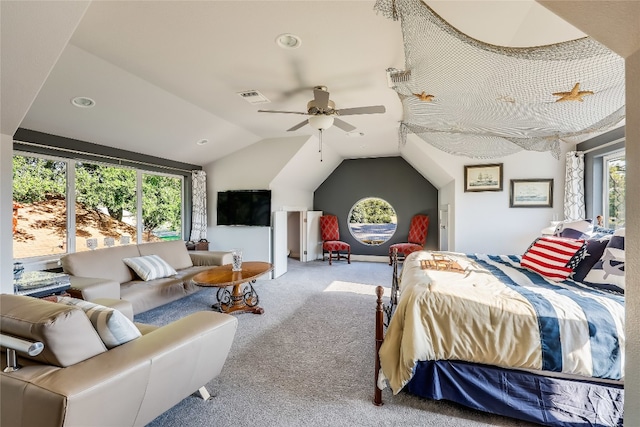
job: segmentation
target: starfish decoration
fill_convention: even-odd
[[[578,101],[583,102],[583,97],[587,95],[592,95],[595,93],[591,91],[580,91],[580,83],[576,83],[572,90],[569,92],[561,92],[553,93],[554,96],[558,96],[561,97],[554,102],[571,101]]]
[[[434,95],[426,94],[427,93],[423,91],[423,92],[419,94],[413,93],[414,97],[415,96],[422,101],[429,102],[431,102],[434,98],[435,97]]]

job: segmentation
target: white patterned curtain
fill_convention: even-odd
[[[575,151],[566,153],[566,171],[565,182],[564,205],[564,217],[565,221],[572,221],[585,219],[584,174],[584,153]]]
[[[191,233],[190,240],[196,242],[202,239],[206,239],[207,229],[206,191],[206,172],[199,170],[194,170],[192,173],[192,214]]]

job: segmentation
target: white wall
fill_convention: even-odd
[[[455,240],[449,243],[449,249],[467,253],[522,254],[543,228],[548,226],[555,212],[562,218],[563,206],[564,170],[564,152],[573,149],[573,145],[563,145],[561,159],[557,160],[548,153],[524,151],[505,157],[486,160],[479,160],[445,153],[420,140],[414,134],[412,144],[420,150],[413,155],[419,154],[428,158],[430,163],[439,165],[453,180],[440,187],[440,204],[449,203],[452,214]],[[553,208],[509,208],[509,187],[511,179],[529,179],[532,178],[554,178],[554,195]],[[464,165],[503,163],[503,192],[464,192]],[[421,174],[428,176],[430,170],[424,170]],[[414,167],[419,167],[420,163],[414,161]]]
[[[0,248],[0,293],[13,293],[13,270],[12,263],[13,258],[12,207],[12,157],[13,139],[11,135],[2,134],[0,141]]]
[[[637,213],[632,215],[627,214],[625,250],[627,259],[626,270],[625,302],[626,306],[626,332],[627,336],[626,347],[627,360],[625,370],[626,374],[625,383],[625,425],[640,425],[640,363],[640,215],[636,214],[640,211],[640,125],[640,81],[637,77],[640,73],[640,49],[626,59],[626,117],[627,121],[626,132],[626,156],[627,172],[626,207],[627,213]]]
[[[456,231],[455,222],[455,202],[456,184],[455,180],[451,180],[451,181],[439,189],[438,198],[439,196],[439,206],[448,205],[450,221],[447,223],[448,231],[444,231],[448,236],[448,246],[445,250],[451,251],[456,251],[455,246],[455,240],[453,237]],[[443,230],[439,230],[439,234],[443,232]],[[444,250],[444,247],[439,249]]]
[[[252,242],[262,248],[259,255],[264,258],[265,236],[261,227],[224,227],[216,226],[217,193],[220,191],[245,189],[270,189],[272,193],[272,211],[282,210],[286,206],[295,206],[310,210],[313,206],[313,191],[341,161],[329,148],[325,154],[326,161],[320,162],[317,150],[317,140],[305,136],[299,137],[263,140],[203,167],[207,174],[207,195],[208,225],[207,236],[211,242],[210,248],[214,250],[224,250],[238,246],[240,241],[245,242],[245,246]],[[309,161],[310,155],[314,155],[313,160]],[[260,258],[254,260],[270,260]]]

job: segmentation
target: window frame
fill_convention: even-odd
[[[375,247],[383,245],[389,242],[393,237],[397,231],[397,212],[395,208],[385,199],[379,196],[367,196],[360,199],[354,203],[351,207],[347,216],[347,228],[350,233],[351,237],[356,241],[361,244],[368,247]],[[396,221],[392,223],[394,224],[394,228],[390,235],[384,240],[380,241],[374,241],[368,242],[358,237],[352,228],[352,224],[350,221],[353,211],[359,204],[372,199],[380,200],[385,203],[393,210]]]
[[[602,207],[603,223],[605,227],[609,228],[610,213],[609,210],[609,162],[617,160],[624,159],[626,166],[626,150],[622,149],[623,150],[617,150],[606,154],[602,156]],[[615,228],[619,228],[621,225],[616,224]],[[626,173],[625,175],[625,188],[626,186]],[[626,202],[625,204],[625,211],[626,209]]]
[[[65,191],[67,233],[66,234],[66,251],[59,254],[19,258],[12,256],[14,262],[29,263],[42,263],[59,265],[59,259],[66,254],[76,252],[76,221],[75,208],[76,196],[76,163],[80,162],[112,167],[119,167],[136,171],[136,199],[137,203],[136,222],[136,241],[131,244],[138,244],[142,243],[143,226],[142,221],[142,174],[151,174],[181,179],[181,220],[180,233],[183,240],[187,234],[186,224],[187,212],[190,208],[187,201],[191,199],[189,181],[188,176],[184,173],[161,172],[157,170],[163,166],[145,168],[122,164],[116,161],[100,160],[88,153],[86,158],[73,158],[69,156],[64,156],[64,150],[59,153],[45,152],[38,150],[31,151],[18,148],[14,148],[12,152],[12,160],[14,156],[34,157],[66,163],[65,178],[66,182]]]

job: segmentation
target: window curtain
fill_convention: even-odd
[[[564,205],[564,217],[565,221],[572,221],[585,219],[584,174],[584,152],[571,151],[566,154],[566,171],[565,182]]]
[[[192,170],[192,219],[190,240],[196,242],[202,239],[206,239],[207,229],[206,191],[206,172],[199,170]]]

